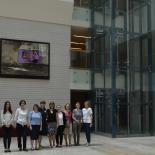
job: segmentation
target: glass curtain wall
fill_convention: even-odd
[[[155,2],[148,0],[91,0],[92,18],[92,43],[93,67],[92,66],[93,73],[92,78],[94,81],[92,82],[94,91],[95,93],[98,89],[102,89],[103,93],[102,100],[96,99],[99,97],[95,95],[96,103],[95,108],[98,114],[95,120],[97,122],[96,127],[96,131],[112,134],[112,138],[121,135],[130,135],[139,134],[152,135],[154,130],[155,122],[153,118],[155,114],[153,113],[155,98],[154,99],[155,82],[153,82],[155,69],[155,49],[153,41],[155,41],[155,34],[153,30],[154,23],[152,23],[153,19],[151,15],[155,12],[151,11],[155,8]],[[99,88],[96,85],[97,76],[102,76],[103,82],[103,86]]]

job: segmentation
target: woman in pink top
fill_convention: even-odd
[[[67,147],[68,145],[68,140],[69,142],[69,147],[71,145],[71,141],[72,131],[72,113],[70,109],[70,104],[67,103],[64,108],[65,108],[64,111],[66,119],[66,124],[64,132],[64,136],[66,144]]]

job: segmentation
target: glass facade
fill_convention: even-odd
[[[92,64],[92,85],[94,93],[96,118],[95,116],[96,131],[111,134],[113,138],[122,135],[153,135],[155,131],[155,18],[153,17],[155,13],[155,0],[91,0],[92,20],[91,18],[92,24]],[[99,87],[96,87],[98,76],[102,77],[103,85]]]
[[[90,0],[74,0],[74,6],[82,7],[89,8],[90,4]]]

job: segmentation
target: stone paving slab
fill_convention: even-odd
[[[46,147],[41,150],[37,151],[36,151],[20,152],[18,152],[16,138],[13,138],[11,148],[12,152],[7,154],[16,155],[25,155],[23,154],[29,155],[33,154],[34,155],[45,155],[50,154],[55,155],[155,155],[155,137],[144,137],[124,138],[118,138],[114,139],[98,135],[92,134],[92,142],[91,146],[87,147],[85,145],[86,141],[83,133],[81,136],[81,146],[73,146],[69,147],[55,148],[52,149],[48,147],[48,141],[47,137],[43,137],[43,145]],[[0,155],[7,155],[4,152],[3,147],[2,138],[0,138]],[[28,147],[30,150],[30,142],[28,139]]]

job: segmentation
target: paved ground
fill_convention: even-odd
[[[23,154],[29,155],[33,153],[33,155],[46,155],[50,153],[53,155],[55,154],[60,155],[107,155],[155,155],[155,137],[151,137],[129,138],[120,138],[114,139],[92,134],[92,145],[88,147],[87,147],[83,144],[87,141],[85,141],[85,137],[82,133],[81,138],[81,146],[74,146],[70,147],[56,148],[50,149],[48,146],[48,139],[45,137],[44,136],[43,143],[46,148],[43,149],[38,151],[18,152],[17,149],[17,143],[15,138],[13,138],[11,147],[12,151],[12,153],[8,153],[6,154],[17,155],[25,155]],[[2,139],[0,139],[0,155],[3,155],[7,153],[3,153],[3,146]],[[28,140],[28,148],[30,148],[30,144]]]

